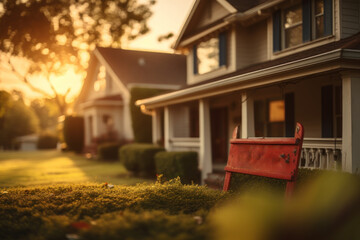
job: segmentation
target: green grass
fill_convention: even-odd
[[[47,151],[35,151],[33,152],[0,152],[0,187],[24,186],[43,185],[66,183],[102,183],[106,182],[114,184],[135,185],[136,183],[149,182],[155,182],[148,179],[135,178],[130,175],[120,162],[102,162],[92,159],[88,159],[83,156],[69,152]]]

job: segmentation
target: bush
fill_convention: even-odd
[[[63,130],[65,143],[66,143],[68,150],[79,152],[83,151],[84,143],[84,121],[83,117],[73,116],[67,116],[64,121],[64,125]]]
[[[231,177],[230,186],[230,190],[234,192],[245,191],[249,190],[266,189],[271,192],[272,191],[285,191],[286,185],[286,181],[284,180],[277,179],[245,174],[237,173],[233,173]],[[297,188],[304,185],[308,182],[323,174],[329,172],[325,170],[315,169],[311,169],[299,168],[298,174],[295,187]],[[347,174],[345,173],[337,173],[340,174]]]
[[[198,157],[196,152],[160,152],[155,155],[155,159],[156,171],[158,174],[162,174],[167,179],[171,179],[179,177],[183,183],[190,183],[192,182],[199,183],[200,179],[200,173],[198,169]]]
[[[78,233],[87,237],[81,239],[145,239],[150,236],[154,239],[163,239],[167,236],[175,236],[179,239],[196,239],[187,237],[192,235],[183,232],[189,230],[193,235],[203,234],[198,231],[203,227],[195,222],[193,217],[208,213],[216,204],[228,195],[219,191],[212,190],[202,186],[190,185],[182,185],[177,179],[163,184],[140,185],[134,186],[116,186],[110,189],[102,185],[60,185],[47,187],[41,186],[34,187],[8,188],[0,193],[0,239],[4,240],[11,239],[68,239],[64,236],[75,231],[72,227],[84,228]],[[140,232],[147,235],[134,238]],[[186,234],[181,238],[182,234]]]
[[[121,142],[111,142],[100,144],[97,149],[97,154],[98,152],[99,159],[104,160],[118,160],[119,158],[119,149],[128,142],[123,141]]]
[[[55,149],[57,146],[58,139],[56,135],[51,134],[47,133],[48,134],[41,134],[38,139],[37,144],[37,148],[40,149]]]
[[[126,169],[140,176],[148,177],[151,176],[155,176],[155,154],[161,151],[164,151],[164,148],[156,145],[148,144],[129,144],[120,148],[119,153],[120,160],[124,165]]]
[[[132,124],[134,134],[134,138],[135,142],[142,143],[152,143],[152,121],[151,116],[146,115],[142,113],[139,107],[135,105],[135,102],[140,99],[143,99],[155,96],[161,94],[165,93],[169,90],[160,89],[142,88],[132,88],[130,92],[131,96],[130,105]]]

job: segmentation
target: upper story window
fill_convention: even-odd
[[[94,83],[94,90],[96,91],[100,91],[105,89],[106,85],[106,70],[105,66],[100,66],[99,71],[97,77],[97,78]]]
[[[273,18],[273,51],[275,52],[292,47],[320,38],[327,36],[332,35],[333,18],[332,7],[332,0],[304,0],[302,1],[298,1],[289,7],[280,10],[274,13]]]
[[[194,70],[194,74],[203,74],[217,69],[222,66],[226,66],[227,49],[226,45],[227,37],[227,32],[222,32],[216,36],[209,39],[201,42],[194,46],[193,53],[194,64],[193,68]]]

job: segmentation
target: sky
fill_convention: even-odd
[[[129,49],[168,52],[172,52],[171,46],[175,41],[183,26],[190,11],[195,1],[196,0],[157,0],[156,4],[152,7],[153,15],[148,21],[150,32],[143,36],[139,37],[133,41],[123,45],[124,48]],[[84,76],[77,74],[70,69],[64,76],[54,77],[52,81],[57,90],[61,93],[65,93],[67,89],[71,86],[71,90],[68,96],[70,101],[75,98],[81,89]],[[29,90],[29,88],[23,83],[7,72],[1,71],[0,74],[0,89],[10,91],[13,89],[19,90],[23,92],[25,98],[32,99],[42,96]],[[43,89],[50,91],[48,85],[45,80],[38,77],[31,79],[35,84]],[[174,37],[168,41],[158,42],[158,37],[170,32],[174,33]],[[139,0],[143,2],[148,0]]]

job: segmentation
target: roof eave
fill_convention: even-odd
[[[183,99],[191,95],[197,95],[197,98],[215,95],[214,93],[202,96],[200,93],[215,91],[215,89],[222,88],[247,81],[261,78],[272,75],[280,74],[288,71],[292,71],[302,69],[316,65],[341,59],[354,60],[360,60],[360,50],[344,49],[337,49],[331,51],[306,58],[286,63],[251,72],[242,74],[217,81],[196,86],[162,95],[136,101],[137,106],[145,105],[147,109],[151,109],[172,104],[174,99]],[[224,91],[232,91],[235,89],[231,89]],[[180,100],[177,102],[181,102],[185,100]]]

